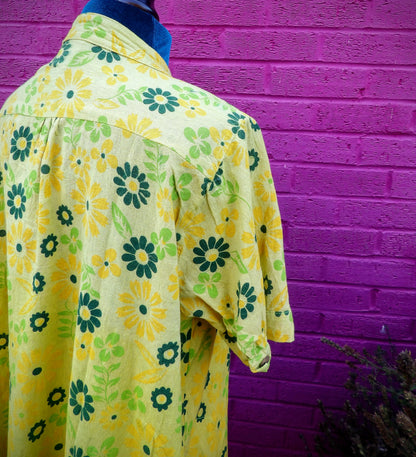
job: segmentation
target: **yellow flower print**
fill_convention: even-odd
[[[24,398],[20,397],[14,397],[14,401],[12,402],[10,410],[13,414],[8,415],[14,426],[22,430],[30,429],[32,425],[33,415],[33,411],[35,411],[39,404],[34,400],[29,400]]]
[[[110,273],[118,278],[121,274],[121,270],[119,266],[114,263],[117,255],[115,249],[110,248],[105,251],[104,259],[96,254],[92,258],[92,264],[97,267],[99,267],[98,273],[99,277],[104,279],[108,277]]]
[[[62,300],[69,300],[71,305],[75,305],[78,304],[81,278],[81,264],[73,254],[69,254],[67,258],[58,259],[56,263],[56,268],[52,275],[52,281],[55,283],[52,289],[53,292],[59,295]]]
[[[159,214],[163,220],[166,223],[173,219],[174,215],[169,190],[166,188],[159,190],[157,194],[157,206],[159,209]]]
[[[69,157],[71,163],[71,167],[76,175],[83,177],[87,174],[90,168],[90,163],[89,165],[90,157],[85,149],[79,147],[75,148],[77,149],[73,149],[72,153]]]
[[[93,334],[88,332],[82,334],[78,337],[75,338],[75,353],[78,360],[82,361],[88,358],[90,360],[94,360],[95,356],[95,352],[93,348]]]
[[[197,101],[192,99],[188,100],[179,99],[178,102],[180,105],[186,109],[185,114],[186,116],[190,118],[194,118],[198,115],[200,116],[204,116],[206,115],[206,111],[205,111],[201,108],[200,107],[200,103]]]
[[[37,227],[40,233],[45,234],[48,228],[49,222],[49,209],[42,207],[45,206],[41,203],[40,202],[36,213]]]
[[[127,82],[128,80],[127,76],[126,76],[122,74],[125,70],[123,66],[119,65],[115,65],[112,69],[108,66],[103,66],[102,69],[103,73],[109,76],[106,82],[109,85],[114,85],[118,82]]]
[[[183,276],[183,272],[181,271],[176,267],[177,272],[176,273],[172,273],[169,277],[170,285],[169,283],[168,289],[172,294],[172,298],[176,300],[177,299],[179,298],[179,294],[180,290],[185,284],[185,282]]]
[[[166,318],[166,309],[157,306],[161,305],[162,300],[158,292],[151,294],[151,283],[147,280],[142,283],[135,281],[130,282],[130,287],[131,293],[123,293],[119,295],[119,301],[128,304],[117,309],[117,316],[126,318],[124,324],[126,328],[130,329],[136,326],[136,334],[141,337],[145,337],[150,341],[154,341],[155,337],[155,333],[163,332],[167,328],[159,321]]]
[[[216,227],[216,232],[221,235],[225,234],[229,238],[234,236],[236,231],[236,227],[234,221],[238,221],[239,215],[238,210],[234,209],[230,210],[230,209],[226,207],[221,210],[220,216],[223,222]]]
[[[74,205],[74,209],[77,214],[83,215],[82,221],[86,235],[88,236],[89,232],[92,236],[99,236],[99,231],[97,223],[104,227],[108,224],[108,218],[100,211],[108,209],[109,205],[108,201],[104,198],[98,198],[98,196],[102,191],[101,186],[97,183],[91,183],[90,175],[86,174],[85,180],[79,178],[76,182],[78,189],[71,192],[71,198],[77,201],[78,203]]]
[[[260,255],[264,253],[265,247],[273,252],[278,252],[281,247],[283,235],[280,216],[278,215],[273,207],[267,207],[263,213],[262,207],[257,207],[253,210],[257,231],[257,236]]]
[[[140,64],[137,68],[137,71],[142,74],[144,74],[147,72],[152,79],[157,79],[159,78],[164,80],[168,80],[169,78],[170,77],[162,72],[155,70],[155,69],[144,64]]]
[[[64,78],[60,77],[57,79],[55,84],[57,88],[50,95],[50,100],[55,100],[52,105],[52,109],[57,110],[57,116],[67,116],[73,119],[75,110],[79,112],[84,108],[85,104],[84,100],[89,99],[92,93],[87,87],[91,84],[92,80],[88,77],[84,77],[84,73],[78,69],[73,73],[70,69],[66,69],[64,74]]]
[[[49,111],[50,106],[50,102],[48,98],[41,94],[37,99],[34,106],[34,112],[35,116],[42,117]]]
[[[38,93],[39,93],[43,92],[46,87],[50,84],[51,80],[50,72],[52,67],[48,65],[41,68],[41,72],[38,77]]]
[[[117,167],[118,163],[116,156],[110,153],[113,148],[113,143],[111,139],[106,139],[103,143],[101,147],[101,151],[97,148],[93,148],[91,151],[91,155],[94,160],[97,160],[97,170],[101,173],[105,172],[108,166],[114,169]]]
[[[16,377],[17,381],[21,387],[21,392],[25,394],[30,393],[35,393],[40,394],[45,391],[49,383],[54,379],[55,373],[53,370],[47,369],[47,364],[57,356],[56,351],[53,353],[52,347],[39,349],[34,349],[29,352],[21,352],[17,360],[17,373]]]
[[[232,162],[235,166],[239,166],[244,159],[244,165],[247,170],[249,167],[249,158],[248,153],[246,148],[241,145],[239,141],[233,141],[227,150],[227,154],[228,156],[232,156]]]
[[[152,455],[152,457],[173,457],[175,454],[175,449],[166,447],[169,438],[161,434],[157,435],[154,428],[151,424],[143,424],[138,418],[136,421],[127,427],[127,431],[130,437],[125,438],[125,444],[127,448],[132,449],[130,456],[133,457],[144,457],[147,455]]]
[[[230,295],[226,295],[221,301],[221,303],[218,310],[221,315],[224,319],[233,319],[236,315],[237,314],[234,309],[235,305],[231,296]]]
[[[61,189],[61,182],[65,176],[61,167],[62,163],[61,149],[58,144],[53,144],[50,146],[48,145],[42,158],[42,164],[40,170],[40,192],[42,192],[46,198],[51,197],[52,189],[53,187],[58,193]]]
[[[254,222],[252,219],[249,224],[250,231],[244,231],[241,238],[242,240],[247,246],[242,249],[241,252],[243,259],[249,259],[248,269],[254,269],[254,267],[257,271],[260,267],[260,260],[259,251],[257,243],[257,238],[255,234],[254,226]]]
[[[276,194],[271,173],[268,169],[267,171],[261,174],[259,181],[256,181],[253,186],[255,191],[255,194],[265,202],[268,201],[276,201]]]
[[[127,119],[127,125],[122,118],[116,121],[115,125],[123,130],[123,136],[129,139],[134,132],[148,139],[155,139],[161,137],[161,131],[157,128],[150,128],[153,122],[148,118],[144,118],[139,121],[138,114],[130,114]]]
[[[211,138],[212,138],[216,145],[213,150],[214,157],[220,160],[226,155],[228,156],[231,155],[231,143],[230,141],[233,135],[231,131],[232,130],[224,129],[220,133],[215,127],[211,127],[209,130]]]
[[[187,248],[191,249],[195,247],[196,243],[195,239],[201,239],[205,234],[205,230],[200,224],[205,221],[205,216],[203,213],[195,214],[190,211],[186,211],[182,216],[178,222],[178,231],[183,234],[184,238],[184,242]]]
[[[125,403],[119,402],[112,406],[108,404],[105,409],[101,413],[100,423],[104,429],[113,431],[117,429],[117,430],[121,430],[124,425],[129,419],[129,411]]]
[[[33,231],[29,228],[24,229],[22,221],[19,221],[11,226],[8,235],[8,244],[7,248],[9,259],[9,263],[12,268],[16,267],[17,273],[22,274],[24,268],[27,272],[31,272],[36,258],[36,241],[33,237]]]

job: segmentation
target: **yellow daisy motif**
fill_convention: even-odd
[[[173,219],[174,215],[173,210],[172,203],[169,190],[166,188],[159,190],[157,194],[157,206],[159,210],[159,214],[163,220],[166,223]]]
[[[167,437],[161,434],[157,435],[152,424],[143,424],[138,418],[136,421],[127,426],[127,431],[130,436],[125,439],[125,444],[127,448],[132,449],[130,456],[133,457],[144,457],[150,455],[153,457],[174,457],[175,453],[174,449],[167,447],[168,439]]]
[[[269,170],[260,175],[260,179],[254,183],[254,187],[255,193],[263,202],[272,201],[272,202],[276,201],[276,194],[275,189],[273,183],[273,179],[270,171]]]
[[[225,234],[228,238],[232,238],[235,234],[236,230],[235,222],[237,222],[239,218],[239,213],[237,209],[230,210],[227,206],[221,210],[220,217],[223,222],[216,227],[216,232],[221,235]]]
[[[173,273],[169,276],[169,280],[170,284],[168,285],[168,289],[171,293],[173,299],[178,299],[180,291],[183,287],[185,283],[183,276],[183,272],[178,270],[177,266],[176,268],[177,272]]]
[[[52,66],[47,65],[47,66],[42,67],[42,68],[38,77],[38,92],[41,93],[48,87],[51,81],[51,77],[50,74]]]
[[[45,115],[48,111],[50,107],[50,100],[43,95],[41,93],[34,106],[34,112],[36,116],[41,117]]]
[[[59,193],[61,189],[61,182],[64,177],[64,173],[62,169],[62,164],[61,147],[57,144],[52,144],[51,146],[47,146],[41,161],[40,174],[40,192],[42,192],[46,198],[50,197],[52,193],[52,188]]]
[[[250,231],[243,231],[241,239],[246,245],[246,247],[242,248],[241,252],[243,259],[249,259],[248,269],[254,269],[258,270],[260,267],[260,262],[259,249],[257,243],[257,238],[255,234],[255,228],[254,220],[251,220],[248,225],[248,228],[250,228]]]
[[[92,93],[87,87],[90,86],[92,81],[90,77],[84,77],[84,73],[79,69],[74,72],[70,69],[66,69],[63,77],[58,77],[55,84],[57,88],[50,93],[50,98],[53,102],[52,105],[52,109],[55,110],[58,116],[64,116],[66,115],[73,118],[76,111],[79,112],[85,107],[85,101],[91,97]]]
[[[108,166],[114,170],[118,164],[117,157],[110,152],[113,150],[113,141],[110,139],[106,139],[101,146],[101,151],[97,148],[91,148],[91,155],[94,160],[97,160],[97,170],[101,173],[105,172]]]
[[[148,66],[149,65],[142,64],[137,67],[137,71],[142,74],[148,73],[149,76],[153,79],[157,79],[159,78],[164,80],[168,80],[169,78],[167,75]]]
[[[103,73],[107,75],[108,77],[107,81],[106,81],[108,85],[114,85],[118,82],[124,83],[123,82],[128,82],[128,78],[127,76],[123,74],[125,70],[123,66],[119,65],[116,65],[112,68],[108,66],[103,66],[102,69]]]
[[[40,233],[45,234],[47,231],[50,220],[48,216],[49,216],[49,209],[42,207],[45,206],[41,203],[39,203],[39,206],[36,213],[37,227]]]
[[[33,237],[33,231],[29,228],[24,228],[22,221],[16,223],[11,225],[8,235],[8,243],[7,250],[9,258],[9,264],[12,268],[16,268],[17,273],[22,274],[24,269],[27,272],[31,272],[36,258],[36,241]]]
[[[68,157],[71,163],[71,167],[75,174],[83,178],[88,172],[90,168],[90,156],[85,149],[81,148],[82,147],[78,147],[73,150],[71,155]]]
[[[257,207],[253,210],[257,231],[257,237],[260,255],[262,255],[266,248],[274,252],[278,252],[281,248],[283,235],[280,216],[275,211],[274,207],[268,207],[263,211],[262,207]]]
[[[191,118],[191,119],[196,117],[197,115],[201,116],[205,116],[206,115],[206,111],[205,111],[200,107],[200,103],[197,101],[192,99],[188,100],[179,99],[178,102],[180,105],[186,109],[185,114],[187,117]]]
[[[78,202],[78,203],[73,206],[76,213],[83,216],[82,221],[86,235],[99,236],[99,224],[103,227],[107,225],[109,221],[107,217],[101,212],[109,208],[109,202],[104,198],[98,197],[102,190],[100,184],[91,182],[90,176],[87,174],[84,180],[80,178],[76,180],[77,188],[79,189],[71,191],[71,198]]]
[[[142,284],[138,281],[130,282],[130,287],[131,293],[124,293],[119,295],[119,300],[123,303],[127,305],[117,308],[117,316],[126,318],[124,322],[125,327],[129,329],[136,327],[136,334],[141,337],[145,337],[150,341],[155,341],[155,333],[163,332],[167,328],[159,321],[166,318],[166,308],[160,307],[162,300],[158,292],[152,293],[151,291],[152,287],[150,282],[146,280]]]
[[[124,402],[119,402],[113,405],[107,405],[105,409],[101,413],[101,417],[99,421],[104,429],[113,431],[121,429],[125,425],[129,418],[129,410]]]
[[[21,352],[17,362],[17,369],[16,380],[21,386],[21,392],[25,394],[32,393],[41,394],[46,390],[46,386],[52,381],[55,375],[52,370],[47,370],[47,364],[52,360],[52,356],[56,356],[56,350],[53,354],[53,350],[50,346],[49,348],[36,349],[26,352]]]
[[[196,244],[195,240],[203,237],[205,233],[205,229],[201,225],[205,220],[205,215],[202,213],[198,213],[196,214],[190,211],[185,211],[184,213],[178,222],[178,231],[183,234],[184,238],[184,242],[187,248],[190,249],[194,248]]]
[[[161,131],[157,128],[150,128],[153,122],[149,118],[145,118],[139,119],[137,114],[130,114],[127,118],[127,125],[123,119],[117,120],[115,124],[119,128],[123,129],[123,134],[126,138],[130,138],[133,133],[136,133],[146,138],[151,139],[155,139],[161,137]]]
[[[121,271],[120,267],[116,264],[114,262],[117,256],[116,251],[110,248],[105,251],[104,259],[101,256],[95,255],[92,258],[92,264],[97,267],[99,267],[98,272],[98,277],[105,279],[111,274],[117,277],[121,276]]]
[[[93,346],[93,334],[88,332],[87,332],[80,335],[75,338],[75,354],[78,360],[82,361],[86,359],[90,360],[94,360],[95,356],[95,352]]]
[[[55,283],[52,289],[53,292],[58,294],[63,301],[69,300],[72,306],[77,305],[79,300],[79,294],[81,278],[81,264],[73,254],[69,254],[67,257],[58,259],[55,266],[55,270],[52,274],[52,281]]]
[[[212,138],[216,145],[213,149],[213,153],[214,157],[220,160],[225,156],[229,156],[231,153],[230,149],[232,144],[230,141],[233,136],[231,130],[227,129],[223,129],[220,133],[215,127],[211,127],[209,130],[211,138]]]

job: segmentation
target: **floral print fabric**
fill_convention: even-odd
[[[267,156],[259,127],[251,118],[206,91],[172,78],[162,58],[126,28],[102,15],[86,14],[79,16],[57,56],[11,96],[2,109],[0,120],[0,389],[0,456],[53,456],[68,457],[105,456],[227,456],[227,410],[230,349],[254,372],[267,370],[271,356],[267,339],[285,343],[293,340],[293,322],[288,300],[283,253],[281,222]]]

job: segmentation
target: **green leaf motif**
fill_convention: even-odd
[[[193,287],[193,291],[198,294],[201,294],[205,293],[206,287],[206,286],[202,284],[198,284]]]
[[[76,54],[75,54],[71,60],[68,65],[70,67],[77,67],[85,65],[94,59],[95,55],[92,51],[83,51]]]
[[[127,219],[122,212],[114,202],[112,204],[112,216],[115,227],[118,233],[124,238],[130,238],[132,235],[132,230],[129,223]]]

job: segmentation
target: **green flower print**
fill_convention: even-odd
[[[20,182],[18,186],[14,184],[12,185],[12,189],[7,193],[8,197],[7,204],[10,208],[9,213],[16,219],[21,219],[26,208],[25,205],[27,199],[25,193],[25,189]]]
[[[68,226],[72,225],[73,220],[73,216],[71,211],[70,211],[66,205],[60,205],[57,211],[56,210],[57,217],[60,223],[65,226]]]
[[[141,278],[145,275],[149,280],[153,274],[157,272],[156,262],[158,262],[158,258],[155,252],[154,244],[150,242],[148,244],[146,237],[140,235],[140,238],[134,237],[130,238],[130,243],[125,243],[122,248],[126,251],[121,257],[124,262],[127,262],[127,271],[136,271],[136,275]]]
[[[184,135],[187,140],[192,143],[192,145],[189,150],[190,157],[194,158],[198,158],[201,153],[206,155],[210,155],[212,150],[210,143],[206,140],[210,135],[209,129],[204,127],[200,127],[196,133],[191,127],[186,127],[184,130]]]
[[[14,160],[19,160],[19,159],[23,162],[29,155],[30,150],[32,145],[33,135],[30,131],[29,127],[20,126],[19,130],[15,130],[13,133],[13,137],[11,140],[11,149],[10,151]]]
[[[234,113],[228,114],[228,118],[229,118],[227,122],[232,126],[231,131],[235,134],[241,139],[245,139],[246,134],[244,128],[241,127],[241,121],[246,119],[245,116],[241,115],[237,113],[233,112]]]
[[[91,300],[88,292],[84,294],[80,293],[78,311],[77,323],[80,327],[80,331],[83,333],[89,332],[94,334],[95,328],[100,328],[101,323],[99,318],[103,315],[100,309],[98,309],[99,303],[97,300]]]
[[[60,50],[56,56],[51,62],[49,65],[55,67],[63,62],[69,53],[70,47],[71,49],[71,44],[67,41],[62,44],[62,46]]]
[[[72,227],[70,234],[70,237],[64,234],[61,238],[61,243],[65,245],[69,245],[69,250],[72,254],[76,254],[77,250],[82,250],[83,245],[81,240],[78,239],[79,233],[78,229],[76,227]]]
[[[33,291],[37,294],[43,291],[44,287],[46,284],[44,276],[38,272],[33,276],[32,283]]]
[[[0,334],[0,350],[3,350],[8,348],[9,338],[8,334],[4,333]]]
[[[170,91],[164,91],[159,88],[153,89],[148,87],[147,92],[143,93],[144,101],[143,99],[143,104],[150,105],[148,110],[153,111],[159,110],[157,111],[161,114],[165,114],[166,111],[173,112],[179,105],[177,97],[173,96]]]
[[[215,272],[218,267],[224,267],[226,259],[230,257],[230,253],[228,252],[229,244],[224,242],[224,238],[219,238],[218,240],[212,236],[207,241],[203,239],[199,241],[199,247],[192,248],[195,255],[193,262],[199,266],[200,271],[205,271],[209,269],[211,272]]]
[[[250,160],[250,166],[249,164],[250,171],[254,171],[257,167],[259,163],[259,157],[258,152],[253,149],[252,149],[248,152]]]
[[[123,198],[123,202],[127,205],[134,204],[132,205],[137,209],[141,208],[141,204],[145,205],[147,204],[147,200],[150,196],[149,188],[149,184],[144,173],[140,173],[139,169],[135,164],[132,169],[130,163],[126,162],[123,169],[122,167],[117,167],[117,172],[119,176],[113,177],[113,182],[118,186],[117,190],[117,194]]]
[[[213,190],[215,186],[220,186],[222,182],[223,169],[222,168],[222,163],[221,163],[213,178],[212,179],[206,178],[204,178],[204,182],[201,186],[201,195],[206,195],[207,192],[211,192]]]
[[[50,234],[43,240],[40,246],[41,250],[41,253],[45,255],[45,257],[48,257],[53,256],[57,249],[58,244],[59,244],[57,240],[57,236]]]
[[[159,349],[158,347],[158,352],[157,357],[159,361],[159,364],[167,367],[170,365],[174,364],[177,357],[178,357],[179,351],[179,347],[177,343],[175,342],[170,342],[166,344],[163,344]]]
[[[31,316],[30,321],[30,327],[32,328],[33,332],[42,332],[47,326],[49,319],[49,313],[48,313],[44,311],[42,312],[35,313]]]
[[[64,389],[60,387],[53,389],[49,394],[47,400],[48,405],[51,407],[58,405],[62,402],[63,402],[66,397],[66,394]]]
[[[106,31],[100,26],[102,23],[102,18],[100,17],[96,17],[91,21],[87,21],[84,25],[84,31],[81,36],[84,40],[90,37],[94,34],[98,37],[103,39],[106,35]]]
[[[239,314],[241,317],[241,319],[246,319],[249,312],[253,312],[254,308],[254,304],[258,297],[254,293],[254,287],[249,284],[250,283],[245,283],[241,286],[240,280],[238,283],[237,296]]]
[[[46,427],[46,421],[42,420],[38,422],[33,426],[28,434],[28,437],[29,441],[34,442],[42,435]]]
[[[112,51],[107,51],[102,48],[103,47],[97,46],[93,46],[91,49],[93,53],[97,54],[98,59],[100,60],[104,60],[109,63],[111,63],[114,61],[120,61],[120,56],[116,53]]]
[[[111,128],[108,124],[108,119],[104,116],[100,116],[98,119],[98,123],[91,121],[86,121],[85,126],[85,131],[90,132],[90,137],[91,141],[95,143],[99,141],[101,134],[107,138],[111,136]]]
[[[172,395],[173,395],[170,388],[160,387],[162,388],[157,388],[152,392],[151,396],[151,400],[154,408],[158,410],[159,412],[163,410],[167,410],[169,405],[172,403]]]
[[[271,294],[271,293],[273,289],[272,281],[269,279],[267,275],[266,275],[263,280],[264,290],[266,296]]]
[[[205,419],[206,413],[206,407],[205,403],[201,403],[197,414],[196,421],[200,423],[201,422]]]
[[[102,362],[108,362],[112,356],[117,357],[122,357],[124,353],[124,347],[117,345],[120,339],[120,335],[115,333],[110,333],[104,341],[102,338],[98,337],[94,340],[94,346],[100,350],[99,357]]]
[[[93,401],[93,397],[88,394],[88,389],[87,385],[83,383],[79,378],[75,383],[71,382],[69,403],[73,410],[73,415],[80,415],[81,421],[85,420],[86,421],[90,421],[90,416],[95,410],[92,405]]]

